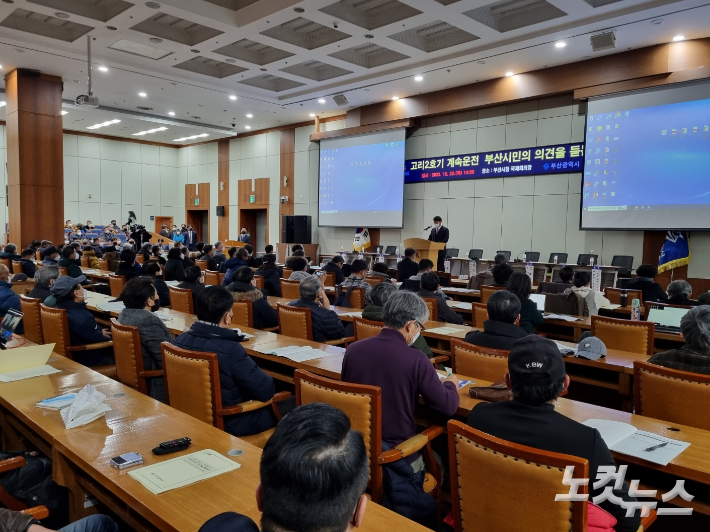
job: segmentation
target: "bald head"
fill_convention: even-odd
[[[7,266],[2,264],[0,264],[0,280],[7,281],[8,281],[10,272]]]

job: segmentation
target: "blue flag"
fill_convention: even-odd
[[[689,264],[691,256],[689,246],[689,236],[687,231],[668,231],[664,243],[660,252],[658,271],[660,273],[671,269]]]

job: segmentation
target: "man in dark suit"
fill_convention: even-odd
[[[196,251],[197,238],[197,233],[193,229],[191,225],[187,227],[187,231],[184,234],[185,241],[184,243],[186,247],[187,247],[189,251]]]
[[[419,273],[419,265],[415,260],[417,253],[414,248],[405,248],[405,256],[397,265],[398,277],[398,281],[402,282]]]
[[[430,233],[428,240],[435,242],[440,242],[447,243],[449,239],[449,229],[442,224],[442,218],[438,216],[433,217],[434,225]],[[438,254],[437,271],[444,271],[444,261],[446,253],[446,246],[444,250],[440,250]]]
[[[159,234],[165,238],[170,238],[170,233],[166,225],[162,225],[161,228],[161,230]]]
[[[239,236],[238,239],[239,242],[243,242],[247,244],[251,244],[251,237],[249,233],[248,234],[246,228],[242,228]]]
[[[546,451],[576,456],[589,461],[589,486],[590,500],[605,491],[605,485],[593,486],[601,466],[611,466],[616,472],[617,466],[608,448],[597,429],[583,425],[555,410],[555,402],[562,392],[568,388],[570,379],[565,373],[565,364],[557,346],[550,340],[534,335],[516,341],[508,357],[508,372],[504,376],[506,385],[513,393],[514,400],[494,403],[480,403],[473,408],[467,420],[467,424],[494,437]],[[637,511],[633,517],[627,517],[625,508],[606,499],[599,505],[616,518],[617,524],[613,527],[616,532],[635,532],[640,527],[640,517]],[[618,489],[613,488],[613,495],[628,502],[635,502],[636,498],[629,496],[627,484],[623,483]]]

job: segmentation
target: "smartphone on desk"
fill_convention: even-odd
[[[124,469],[138,465],[143,464],[143,457],[141,454],[134,452],[129,452],[116,457],[110,458],[110,465],[115,468],[120,469]]]

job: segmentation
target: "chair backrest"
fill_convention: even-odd
[[[264,281],[264,277],[261,275],[256,275],[254,276],[255,284],[256,288],[263,290],[265,286]]]
[[[99,267],[100,271],[109,271],[109,261],[105,259],[99,259]]]
[[[502,379],[508,370],[508,359],[509,351],[480,347],[461,340],[451,340],[451,366],[454,373],[487,381],[496,382]]]
[[[8,269],[8,270],[12,271],[12,269],[11,260],[7,258],[0,258],[0,264],[1,264],[5,265]]]
[[[280,281],[282,298],[295,299],[300,299],[300,293],[299,289],[300,281],[295,280],[291,280],[281,279]]]
[[[372,276],[365,276],[364,281],[368,283],[373,289],[376,285],[381,283],[384,279],[380,277]]]
[[[21,262],[12,260],[12,273],[14,274],[18,274],[23,273],[22,269],[22,265]]]
[[[35,254],[35,257],[37,261],[41,261],[43,260],[42,256],[41,251],[37,250]]]
[[[710,402],[710,375],[701,374],[662,367],[646,362],[634,361],[635,410],[637,414],[673,423],[686,425],[710,431],[710,417],[705,409]]]
[[[365,305],[365,288],[361,287],[353,287],[348,297],[348,301],[351,308],[356,309],[363,309]],[[342,288],[343,293],[346,293],[349,288]]]
[[[380,333],[383,327],[383,323],[358,317],[353,317],[354,334],[356,341],[376,336]]]
[[[135,326],[123,325],[118,322],[115,318],[111,318],[111,325],[112,338],[114,345],[114,352],[117,378],[123,384],[139,391],[144,394],[148,393],[146,381],[138,376],[144,369],[142,350],[140,339],[139,328]]]
[[[627,293],[627,303],[630,307],[633,299],[637,299],[642,300],[642,292],[639,290],[628,290],[617,288],[606,287],[604,290],[604,294],[607,299],[613,304],[620,304],[620,297],[622,293]]]
[[[141,253],[138,253],[136,256],[136,262],[138,262],[140,264],[144,264],[145,260],[145,256]]]
[[[280,334],[286,336],[312,341],[313,340],[312,325],[312,319],[310,309],[308,308],[295,307],[277,304],[277,308]]]
[[[284,267],[282,270],[282,279],[289,279],[291,274],[293,273],[293,269]]]
[[[196,260],[195,263],[200,269],[200,270],[204,272],[204,271],[208,270],[208,264],[207,260]]]
[[[496,256],[497,254],[501,254],[505,255],[507,261],[509,261],[511,256],[511,251],[496,251]]]
[[[633,265],[634,257],[632,256],[618,255],[614,255],[612,259],[611,265],[619,267],[618,275],[622,275],[627,277],[631,275],[631,270],[633,269]]]
[[[253,328],[253,302],[249,298],[233,302],[233,312],[232,323],[239,326]]]
[[[120,296],[125,285],[126,280],[125,276],[112,274],[108,274],[109,281],[109,285],[111,296],[115,298]]]
[[[547,294],[545,298],[545,304],[544,311],[549,313],[582,316],[588,315],[588,308],[586,300],[582,297],[574,292],[566,294]]]
[[[421,299],[426,303],[429,314],[429,320],[434,321],[438,321],[438,301],[434,298],[428,298],[422,297]]]
[[[220,284],[219,275],[218,271],[205,270],[205,274],[204,281],[205,285],[216,285]]]
[[[475,302],[472,302],[472,326],[476,328],[483,329],[483,324],[488,318],[487,304]]]
[[[324,286],[329,287],[335,287],[336,281],[336,276],[334,272],[326,272],[326,274],[324,280]]]
[[[505,286],[500,287],[489,285],[480,285],[480,302],[485,304],[493,293],[500,290],[506,290]]]
[[[446,257],[453,258],[457,258],[459,255],[459,249],[457,248],[447,248],[446,253]]]
[[[214,353],[186,350],[164,341],[161,345],[166,397],[167,403],[172,407],[199,420],[222,429],[223,425],[222,418],[216,415],[217,410],[221,410],[221,388],[219,378],[217,355]]]
[[[68,275],[68,271],[66,267],[59,267],[59,276],[66,276]]]
[[[294,372],[296,399],[296,404],[325,403],[340,409],[349,417],[352,430],[361,432],[365,443],[370,465],[370,485],[373,502],[379,502],[382,495],[382,470],[377,464],[377,459],[381,452],[381,391],[380,387],[347,383],[326,378],[299,369]]]
[[[577,265],[586,266],[590,265],[592,257],[594,260],[594,265],[598,265],[598,254],[578,254]]]
[[[23,315],[22,321],[24,325],[24,333],[26,339],[37,344],[44,344],[44,340],[42,326],[40,310],[40,305],[42,302],[40,299],[30,298],[24,295],[20,295],[20,304]]]
[[[605,344],[608,349],[614,349],[651,356],[653,354],[654,336],[654,325],[652,322],[610,318],[596,315],[591,317],[591,334],[600,338]]]
[[[557,257],[557,263],[560,264],[565,264],[567,263],[568,255],[567,253],[559,252],[551,252],[550,255],[548,262],[550,263],[554,263],[555,261],[555,257]]]
[[[40,311],[43,335],[45,343],[55,343],[54,351],[58,354],[72,359],[71,352],[67,350],[71,345],[66,310],[62,309],[49,307],[40,303]]]
[[[567,289],[572,287],[573,285],[567,283],[553,282],[545,282],[539,282],[536,293],[553,294],[562,294]]]
[[[521,528],[521,523],[525,523],[524,529],[552,532],[584,532],[587,528],[587,501],[555,502],[555,495],[560,493],[566,466],[574,466],[573,478],[589,478],[589,461],[578,457],[545,451],[517,444],[493,437],[452,419],[448,424],[452,511],[454,520],[454,531],[459,532],[469,529],[469,523],[475,524],[475,530],[503,532],[518,532]],[[588,493],[588,486],[581,486],[577,493]]]
[[[90,265],[88,256],[82,255],[80,258],[81,267],[88,268]]]
[[[474,260],[481,259],[483,255],[483,250],[474,248],[475,249],[470,249],[468,255],[469,259]]]
[[[441,287],[450,287],[451,285],[451,273],[445,272],[436,272],[439,279],[439,283]]]
[[[541,253],[532,251],[528,251],[524,253],[524,262],[538,262],[539,260],[540,254]]]
[[[170,297],[171,309],[191,314],[194,314],[193,303],[193,296],[192,291],[188,288],[179,288],[175,286],[168,286]]]

